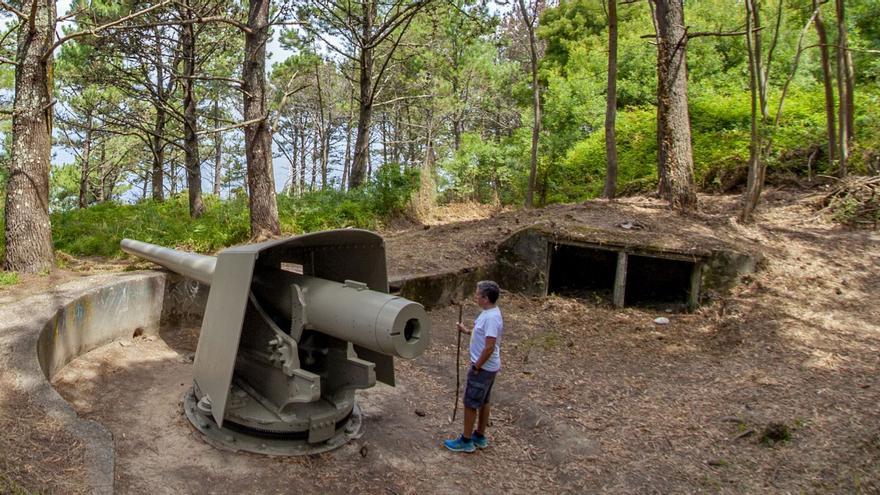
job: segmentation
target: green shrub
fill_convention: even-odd
[[[87,256],[94,255],[112,257],[121,255],[118,243],[124,238],[134,238],[143,241],[196,252],[215,252],[225,247],[244,242],[248,239],[250,230],[247,198],[240,195],[228,200],[221,200],[211,195],[204,195],[205,211],[202,217],[194,220],[189,217],[187,197],[185,191],[162,202],[149,200],[135,204],[103,203],[86,208],[53,213],[52,218],[54,244],[56,249],[75,256]],[[409,170],[404,171],[397,165],[388,165],[378,170],[374,179],[359,189],[348,192],[333,190],[309,192],[301,196],[277,195],[280,224],[284,233],[293,234],[335,228],[354,227],[372,229],[379,228],[385,220],[404,211],[413,190],[418,184],[418,172]]]
[[[11,286],[19,283],[20,279],[18,272],[0,272],[0,286]]]
[[[189,217],[186,193],[180,193],[161,203],[150,200],[131,205],[110,202],[92,206],[88,208],[59,212],[52,215],[54,248],[75,256],[97,255],[102,256],[119,256],[119,240],[128,237],[147,242],[199,252],[213,252],[223,247],[247,240],[249,229],[246,200],[238,199],[223,201],[209,195],[204,196],[205,212],[203,216],[194,220]]]

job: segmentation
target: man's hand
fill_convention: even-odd
[[[472,332],[466,328],[462,323],[457,323],[456,328],[457,326],[457,330],[461,333],[468,334],[468,335]]]

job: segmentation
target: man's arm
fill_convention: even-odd
[[[486,337],[485,342],[485,346],[483,350],[476,363],[474,363],[474,368],[477,370],[481,369],[482,365],[490,358],[494,351],[496,342],[496,337]]]

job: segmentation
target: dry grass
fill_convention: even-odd
[[[89,493],[83,469],[83,445],[66,431],[60,421],[48,415],[22,393],[15,390],[8,374],[0,373],[0,466],[0,493]]]

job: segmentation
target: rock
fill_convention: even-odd
[[[661,325],[666,325],[670,323],[670,322],[669,318],[665,317],[659,317],[654,320],[654,324]]]
[[[422,417],[426,416],[426,412],[425,411],[420,409],[417,409],[414,411],[417,416]]]

